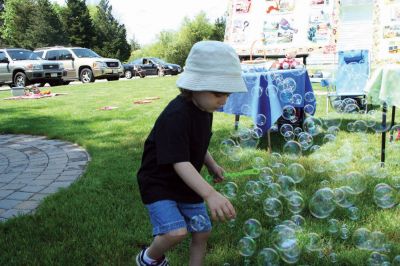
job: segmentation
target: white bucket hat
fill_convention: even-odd
[[[241,68],[238,56],[232,47],[222,42],[216,41],[200,41],[193,45],[186,60],[184,71],[179,77],[176,83],[177,87],[192,91],[210,91],[227,93],[244,92],[248,91],[241,75]]]

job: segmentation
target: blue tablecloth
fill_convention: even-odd
[[[243,78],[245,81],[248,91],[247,93],[235,93],[231,94],[226,103],[220,111],[231,114],[251,116],[255,124],[265,133],[282,115],[282,111],[285,106],[289,105],[302,108],[307,104],[313,105],[314,114],[316,105],[315,97],[310,101],[305,101],[305,96],[307,92],[313,93],[313,91],[309,77],[306,70],[284,70],[263,72],[243,73]],[[296,102],[291,101],[289,103],[286,98],[281,96],[281,91],[291,90],[293,95],[301,95]],[[259,114],[265,115],[266,121],[261,125],[256,121],[260,118]]]

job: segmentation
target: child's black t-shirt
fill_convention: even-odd
[[[201,110],[194,105],[192,101],[186,99],[181,96],[177,96],[174,100],[172,100],[160,115],[156,121],[154,126],[145,143],[141,166],[137,174],[140,192],[144,204],[149,204],[158,201],[167,199],[187,203],[196,203],[204,201],[201,197],[184,183],[182,179],[177,175],[173,168],[174,163],[190,161],[197,171],[201,170],[211,137],[212,119],[212,114]]]

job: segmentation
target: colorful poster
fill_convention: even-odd
[[[390,62],[392,63],[400,61],[400,0],[385,0],[380,2],[380,12],[378,13],[380,17],[379,19],[381,27],[381,29],[377,31],[380,36],[377,42],[379,43],[379,52],[377,58],[378,63],[381,62]]]
[[[331,53],[336,51],[336,36],[338,0],[231,0],[229,6],[226,31],[225,36],[225,41],[234,47],[239,55],[263,54],[280,55],[285,54],[286,51],[296,49],[298,53],[308,53],[314,51]]]

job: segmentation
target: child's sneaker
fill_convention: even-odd
[[[136,262],[138,266],[169,266],[168,260],[167,260],[165,256],[164,256],[158,260],[152,263],[149,263],[145,262],[144,257],[144,253],[145,255],[146,248],[143,248],[140,252],[136,257]]]

